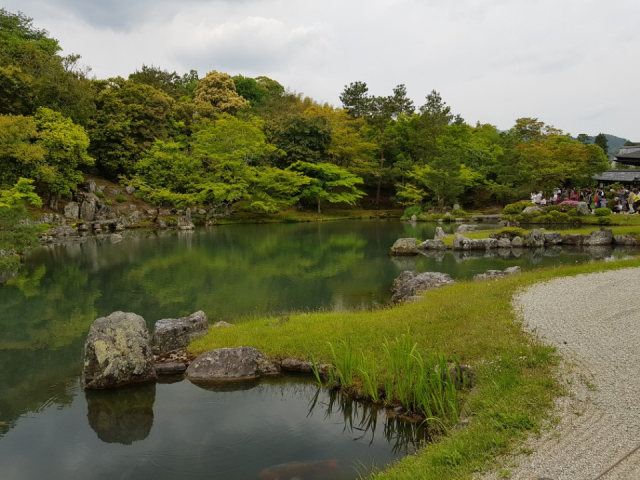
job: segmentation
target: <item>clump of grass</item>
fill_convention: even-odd
[[[120,203],[126,202],[127,200],[125,196],[121,194],[120,194],[116,196],[115,200]]]

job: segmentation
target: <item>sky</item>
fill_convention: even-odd
[[[179,0],[3,0],[2,7],[13,13],[21,11],[60,42],[64,54],[77,53],[97,78],[126,76],[147,64],[181,74],[195,68],[201,77],[212,70],[252,77],[266,75],[291,90],[340,108],[339,95],[350,82],[365,81],[372,95],[391,95],[395,85],[405,84],[410,98],[420,107],[428,93],[436,89],[455,114],[459,114],[469,123],[490,123],[501,129],[509,129],[519,117],[535,117],[572,135],[608,133],[640,142],[640,60],[640,35],[636,34],[640,10],[639,0]]]

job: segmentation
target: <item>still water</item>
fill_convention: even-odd
[[[93,320],[117,310],[132,311],[144,316],[150,328],[159,318],[175,318],[203,309],[212,321],[301,310],[370,308],[389,302],[391,281],[403,270],[444,271],[456,278],[469,278],[483,271],[517,265],[527,268],[589,261],[628,254],[610,249],[505,252],[499,254],[438,252],[428,256],[396,258],[387,255],[397,237],[433,238],[434,224],[409,225],[396,220],[297,224],[220,226],[191,232],[131,233],[114,245],[105,236],[79,244],[42,248],[31,254],[18,276],[0,285],[0,479],[62,479],[205,478],[238,479],[258,478],[353,479],[373,465],[382,466],[411,452],[424,438],[425,432],[387,418],[384,412],[319,391],[308,378],[286,377],[204,388],[186,381],[162,381],[152,385],[105,392],[83,392],[79,380],[84,339]]]

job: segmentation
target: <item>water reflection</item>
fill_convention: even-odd
[[[153,409],[156,395],[156,387],[155,383],[144,384],[101,391],[89,390],[85,391],[88,410],[87,416],[89,425],[97,435],[99,439],[106,443],[116,443],[127,445],[146,439],[150,433],[153,425],[154,417]]]

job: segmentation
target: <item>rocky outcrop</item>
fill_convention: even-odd
[[[156,355],[166,353],[177,349],[185,347],[191,342],[205,335],[208,331],[208,320],[206,314],[202,311],[198,311],[186,317],[175,319],[164,319],[157,321],[154,327],[151,343],[152,352]]]
[[[441,240],[447,236],[442,228],[443,227],[436,227],[434,236],[434,240]]]
[[[399,303],[404,302],[413,297],[421,293],[455,283],[449,274],[437,272],[429,272],[419,273],[411,271],[404,271],[394,281],[391,290],[393,294],[391,299],[392,303]]]
[[[589,246],[595,246],[610,245],[613,241],[613,237],[612,230],[602,229],[600,230],[591,232],[589,236],[585,237],[582,245]]]
[[[255,378],[260,376],[278,373],[278,368],[260,352],[252,347],[241,346],[234,348],[222,348],[207,352],[193,360],[186,372],[187,378],[194,380],[227,380]]]
[[[117,311],[106,317],[102,317],[95,320],[91,327],[84,346],[84,360],[83,375],[85,387],[91,389],[111,388],[131,383],[142,382],[155,379],[154,358],[149,343],[150,337],[144,319],[135,313]]]
[[[496,239],[492,238],[480,239],[470,239],[461,235],[456,234],[452,247],[453,250],[486,250],[492,248],[497,248],[498,243]]]
[[[519,266],[509,267],[504,270],[489,270],[481,274],[474,275],[474,281],[481,281],[494,279],[499,278],[510,275],[518,274],[521,273],[521,269]]]
[[[544,245],[549,246],[551,246],[558,245],[562,243],[562,236],[560,233],[556,232],[544,232]]]
[[[419,253],[417,239],[415,238],[402,238],[397,240],[391,248],[391,255],[416,255]]]
[[[98,198],[95,194],[91,193],[85,193],[77,192],[76,195],[78,202],[80,206],[79,219],[89,222],[95,220],[97,206],[96,205]]]
[[[632,237],[628,235],[617,235],[613,236],[613,243],[617,245],[637,246],[640,243]]]
[[[539,248],[544,247],[545,241],[545,237],[543,231],[539,229],[535,229],[528,233],[525,237],[523,242],[524,246],[531,248]],[[533,206],[528,208],[534,208]]]
[[[522,248],[523,246],[523,241],[522,237],[518,236],[515,236],[511,241],[511,246],[514,248]]]
[[[537,206],[529,206],[531,207],[527,207],[520,213],[523,215],[524,215],[536,212],[542,212],[542,208],[541,208]]]
[[[563,245],[581,245],[583,244],[586,237],[585,235],[575,234],[566,234],[565,236],[564,234],[562,241]]]
[[[80,208],[79,204],[77,202],[71,201],[73,202],[68,202],[66,206],[64,208],[64,215],[66,218],[73,219],[77,219],[79,218]]]
[[[444,242],[441,240],[437,240],[433,239],[435,240],[426,240],[416,247],[420,250],[446,250],[446,246]]]

